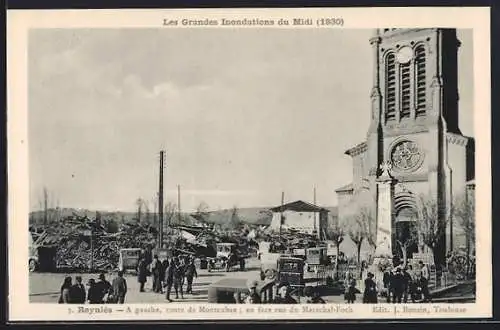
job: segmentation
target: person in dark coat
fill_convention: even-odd
[[[106,280],[104,272],[99,275],[99,280],[96,284],[97,287],[99,291],[99,299],[102,303],[106,302],[106,301],[108,297],[109,296],[113,294],[112,287],[110,282]]]
[[[325,304],[326,302],[320,295],[320,293],[318,289],[310,286],[306,286],[304,289],[304,295],[309,298],[306,302],[310,304]]]
[[[102,303],[100,296],[100,293],[99,288],[98,288],[94,279],[89,279],[88,284],[89,287],[87,297],[89,304],[98,304]]]
[[[386,270],[384,273],[383,278],[383,283],[384,287],[387,297],[387,303],[390,303],[391,301],[392,290],[391,285],[392,277],[393,275],[391,271],[390,270]]]
[[[400,267],[397,267],[396,270],[395,274],[392,276],[390,285],[392,289],[393,293],[393,297],[392,302],[395,303],[400,303],[402,302],[402,298],[405,288],[405,280]]]
[[[81,276],[77,276],[75,277],[76,283],[72,285],[69,291],[70,299],[70,303],[77,304],[84,304],[86,300],[86,293],[84,285],[82,283],[82,278]]]
[[[356,287],[356,280],[353,278],[350,282],[348,287],[345,293],[345,299],[347,302],[348,303],[354,303],[356,299],[356,293],[360,292],[359,291]]]
[[[127,284],[122,271],[118,271],[117,276],[113,280],[112,286],[114,298],[114,302],[119,304],[123,304],[125,300],[125,298],[127,291]]]
[[[259,304],[262,302],[261,299],[260,295],[257,292],[257,285],[258,285],[257,281],[252,281],[249,285],[249,291],[250,291],[244,302],[246,303],[244,304]]]
[[[413,303],[414,301],[415,303],[413,291],[414,293],[414,285],[415,287],[414,281],[412,267],[411,265],[407,265],[403,270],[404,285],[403,302],[407,304],[409,296]]]
[[[176,295],[176,299],[179,299],[179,292],[182,300],[183,298],[183,283],[185,274],[184,271],[184,265],[179,262],[179,259],[174,259],[173,265],[174,263],[173,283]]]
[[[145,259],[143,258],[142,258],[139,260],[137,272],[138,281],[140,284],[140,292],[145,292],[144,288],[145,284],[147,281],[147,264]]]
[[[171,260],[168,264],[168,265],[165,272],[164,286],[166,287],[166,300],[170,301],[171,303],[170,295],[173,283],[174,283],[174,279],[175,265],[173,260]]]
[[[161,282],[160,278],[161,270],[162,265],[158,258],[158,255],[154,254],[153,260],[151,264],[151,270],[153,278],[153,290],[155,293],[159,293],[162,291],[161,286]]]
[[[71,303],[70,294],[70,290],[72,286],[72,279],[70,276],[66,276],[63,283],[61,286],[60,291],[60,295],[58,303],[63,304],[67,304]]]
[[[363,297],[363,303],[377,303],[377,293],[376,284],[374,280],[373,281],[374,275],[370,272],[368,272],[367,277],[364,282],[365,285]]]
[[[198,276],[197,273],[195,264],[193,259],[190,259],[185,269],[185,274],[187,282],[187,286],[186,293],[188,293],[192,294],[192,288],[193,278]]]
[[[169,264],[167,259],[166,259],[161,262],[160,276],[161,290],[160,292],[163,294],[164,292],[163,288],[165,287],[165,278],[166,270]]]

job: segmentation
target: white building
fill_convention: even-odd
[[[321,233],[323,237],[326,227],[327,227],[328,215],[329,210],[303,201],[299,200],[294,202],[289,203],[270,209],[273,213],[271,224],[271,229],[278,231],[280,230],[280,219],[282,219],[281,226],[282,230],[290,229],[312,234],[313,233]]]

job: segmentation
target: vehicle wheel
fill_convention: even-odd
[[[32,259],[33,260],[29,260],[29,271],[32,272],[36,271],[37,266],[36,261]]]

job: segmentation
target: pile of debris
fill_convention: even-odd
[[[125,248],[137,247],[142,248],[155,245],[157,233],[156,229],[148,225],[134,224],[123,224],[118,233],[108,233],[105,229],[97,220],[86,217],[74,216],[56,223],[52,223],[47,227],[29,228],[33,238],[33,245],[37,247],[56,246],[55,260],[56,268],[66,270],[86,270],[91,269],[101,271],[107,271],[115,268],[118,263],[120,249]]]
[[[36,247],[51,246],[56,247],[55,260],[57,269],[72,270],[89,270],[106,271],[117,268],[120,249],[127,248],[138,248],[149,250],[157,245],[158,229],[150,224],[130,223],[124,223],[120,225],[116,233],[109,233],[98,219],[93,219],[83,216],[73,215],[49,226],[34,228],[30,228],[34,243]],[[274,242],[276,246],[302,248],[316,245],[314,237],[298,233],[284,232],[280,235],[275,233],[266,232],[263,228],[257,229],[244,228],[229,231],[210,227],[182,226],[166,227],[163,245],[175,255],[186,254],[197,256],[214,257],[216,253],[216,243],[232,243],[246,247],[248,252],[257,251],[258,247],[258,241],[265,240]]]

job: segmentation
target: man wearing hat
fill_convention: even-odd
[[[393,276],[391,280],[391,287],[393,291],[393,297],[392,302],[395,303],[401,303],[405,287],[404,282],[404,277],[402,273],[402,269],[399,265],[395,270],[395,274]]]
[[[281,298],[281,303],[284,304],[297,304],[297,301],[291,296],[290,292],[290,288],[286,285],[283,285],[278,289],[279,295]]]
[[[127,291],[127,283],[124,277],[123,278],[123,273],[122,271],[118,271],[117,276],[113,279],[112,288],[114,294],[115,300],[115,302],[119,304],[123,304],[124,302]]]
[[[367,277],[364,282],[365,287],[364,290],[363,299],[363,303],[377,303],[377,293],[376,284],[374,280],[374,274],[370,272],[368,272]]]
[[[76,279],[76,283],[70,288],[69,293],[70,299],[70,303],[79,304],[84,304],[86,299],[86,294],[84,285],[82,283],[82,277],[80,276],[76,276],[75,279]]]
[[[245,301],[246,304],[259,304],[261,303],[261,299],[257,292],[257,288],[258,282],[255,280],[254,280],[249,283],[248,287],[250,291],[250,292]]]
[[[101,273],[99,276],[99,280],[96,284],[99,294],[99,299],[103,304],[105,300],[105,299],[108,295],[112,294],[112,287],[109,281],[107,281],[105,277],[105,273]]]

